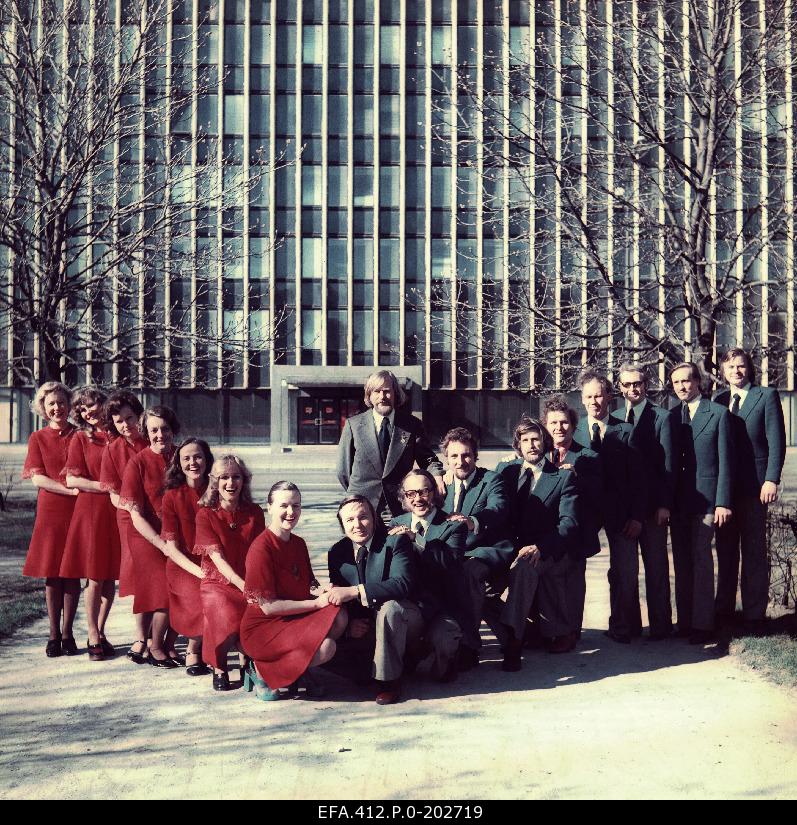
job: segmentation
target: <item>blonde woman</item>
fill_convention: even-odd
[[[242,459],[227,453],[213,462],[207,490],[199,501],[200,509],[197,515],[194,552],[202,556],[201,566],[204,573],[200,588],[204,619],[203,640],[203,660],[214,669],[213,690],[226,691],[231,689],[227,668],[227,654],[238,642],[240,623],[246,607],[244,595],[244,581],[247,554],[252,541],[265,530],[265,520],[262,509],[251,500],[251,475]]]

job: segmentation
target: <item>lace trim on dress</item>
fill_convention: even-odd
[[[195,544],[192,550],[193,554],[203,556],[210,554],[212,552],[223,552],[221,547],[219,544],[215,544],[205,545]]]
[[[246,601],[251,604],[259,605],[261,601],[272,601],[276,600],[276,594],[259,589],[251,588],[245,588],[243,594]]]
[[[162,531],[160,535],[164,541],[172,541],[177,542],[177,536],[176,532],[172,531]]]
[[[108,493],[112,493],[118,495],[119,491],[116,485],[108,482],[100,482],[100,486],[102,491]]]
[[[29,468],[23,468],[21,475],[21,479],[31,479],[35,475],[47,475],[46,470],[41,467],[31,467]]]
[[[140,513],[141,509],[137,501],[129,498],[120,496],[119,499],[119,507],[123,508],[129,511],[135,511]]]
[[[61,471],[59,475],[65,478],[68,474],[74,477],[83,477],[82,469],[74,467],[64,467]]]

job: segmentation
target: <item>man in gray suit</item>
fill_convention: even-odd
[[[754,385],[755,373],[750,355],[743,349],[731,348],[721,360],[723,375],[730,388],[718,393],[715,398],[716,403],[729,408],[734,439],[733,519],[717,531],[716,545],[718,568],[717,592],[715,605],[718,621],[726,624],[734,617],[739,576],[740,548],[741,544],[741,591],[744,621],[748,632],[763,633],[768,597],[768,567],[766,543],[766,515],[768,505],[776,500],[786,453],[784,417],[778,392],[771,388]]]
[[[364,400],[368,410],[347,420],[339,442],[337,466],[337,477],[347,494],[365,495],[386,524],[394,517],[404,512],[398,494],[402,478],[416,465],[430,472],[435,478],[438,494],[444,498],[443,467],[429,443],[420,420],[400,409],[405,400],[405,395],[392,372],[383,369],[369,376],[364,387]]]

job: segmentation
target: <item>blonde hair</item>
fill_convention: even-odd
[[[30,405],[31,411],[36,415],[49,421],[49,419],[44,409],[44,400],[47,395],[54,392],[58,392],[62,393],[68,407],[69,406],[72,393],[69,387],[58,381],[47,381],[38,388]]]
[[[399,384],[395,375],[389,370],[380,370],[370,375],[367,379],[364,388],[364,402],[367,408],[373,408],[370,398],[371,393],[382,384],[386,383],[390,384],[393,394],[393,405],[394,409],[403,405],[406,399],[406,394]]]
[[[251,483],[252,475],[243,460],[235,454],[228,453],[221,456],[214,461],[209,474],[207,489],[198,502],[199,506],[215,509],[219,506],[219,496],[218,485],[222,468],[229,465],[236,465],[240,471],[243,478],[243,483],[239,500],[241,504],[251,504],[253,500],[251,492]]]

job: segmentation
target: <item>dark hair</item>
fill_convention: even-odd
[[[578,414],[574,408],[570,405],[566,397],[562,394],[558,394],[552,396],[545,400],[542,410],[542,419],[547,423],[548,415],[553,412],[561,412],[567,414],[573,429],[578,425]]]
[[[447,432],[440,444],[440,450],[444,455],[451,442],[458,442],[470,446],[475,459],[478,457],[478,446],[475,438],[469,430],[463,427],[456,427]]]
[[[669,373],[670,380],[672,381],[672,377],[675,371],[680,369],[687,368],[690,370],[690,376],[700,384],[702,383],[702,375],[699,366],[694,362],[681,362],[672,367]]]
[[[365,496],[357,494],[353,494],[344,498],[339,504],[336,515],[338,522],[342,530],[344,529],[340,513],[343,508],[350,504],[356,503],[366,507],[369,511],[375,528],[376,528],[377,520],[376,512],[370,500]]]
[[[543,449],[546,454],[553,449],[553,441],[551,436],[540,420],[523,415],[515,428],[513,435],[513,448],[518,457],[522,457],[520,450],[520,441],[522,436],[530,432],[537,432],[543,440]]]
[[[71,397],[71,408],[72,418],[78,427],[91,436],[95,432],[95,427],[89,424],[83,417],[80,410],[81,406],[90,406],[97,403],[104,404],[106,397],[105,393],[95,386],[87,385],[74,390]],[[102,412],[100,417],[102,425]]]
[[[587,367],[579,374],[578,381],[579,389],[583,390],[584,386],[591,381],[598,381],[605,394],[611,398],[614,394],[612,385],[608,378],[603,373],[592,367]]]
[[[431,499],[435,507],[439,506],[440,502],[437,484],[433,476],[427,470],[419,469],[412,469],[403,477],[401,483],[400,496],[406,511],[406,500],[403,489],[405,481],[410,477],[419,476],[425,478],[429,483],[432,491],[432,495]]]
[[[103,410],[105,431],[113,438],[119,437],[119,434],[113,422],[113,416],[118,415],[125,406],[129,407],[139,420],[143,412],[143,407],[138,398],[133,394],[126,390],[117,390],[111,394],[105,402]]]
[[[145,439],[149,441],[147,430],[147,422],[150,417],[157,417],[166,421],[174,436],[178,436],[180,429],[180,424],[173,410],[166,406],[160,405],[147,408],[141,415],[140,420],[140,428]]]
[[[748,377],[751,384],[755,382],[756,373],[754,364],[751,355],[745,350],[740,347],[734,347],[725,352],[720,362],[722,366],[723,366],[732,359],[738,357],[744,358],[748,369]]]
[[[369,375],[364,386],[364,402],[367,408],[372,408],[372,404],[370,401],[370,394],[380,385],[385,382],[391,385],[393,393],[393,405],[394,409],[399,407],[406,401],[406,395],[403,389],[400,385],[395,375],[390,370],[380,370]]]
[[[204,477],[205,484],[207,484],[214,459],[208,444],[204,440],[193,437],[189,437],[184,440],[175,451],[166,472],[164,482],[164,490],[175,489],[187,483],[187,480],[181,466],[180,459],[180,453],[183,448],[192,444],[196,444],[201,448],[206,462]]]
[[[289,481],[281,480],[273,484],[268,493],[267,498],[267,503],[272,505],[274,494],[281,491],[289,491],[298,493],[301,499],[301,492],[297,485]]]

